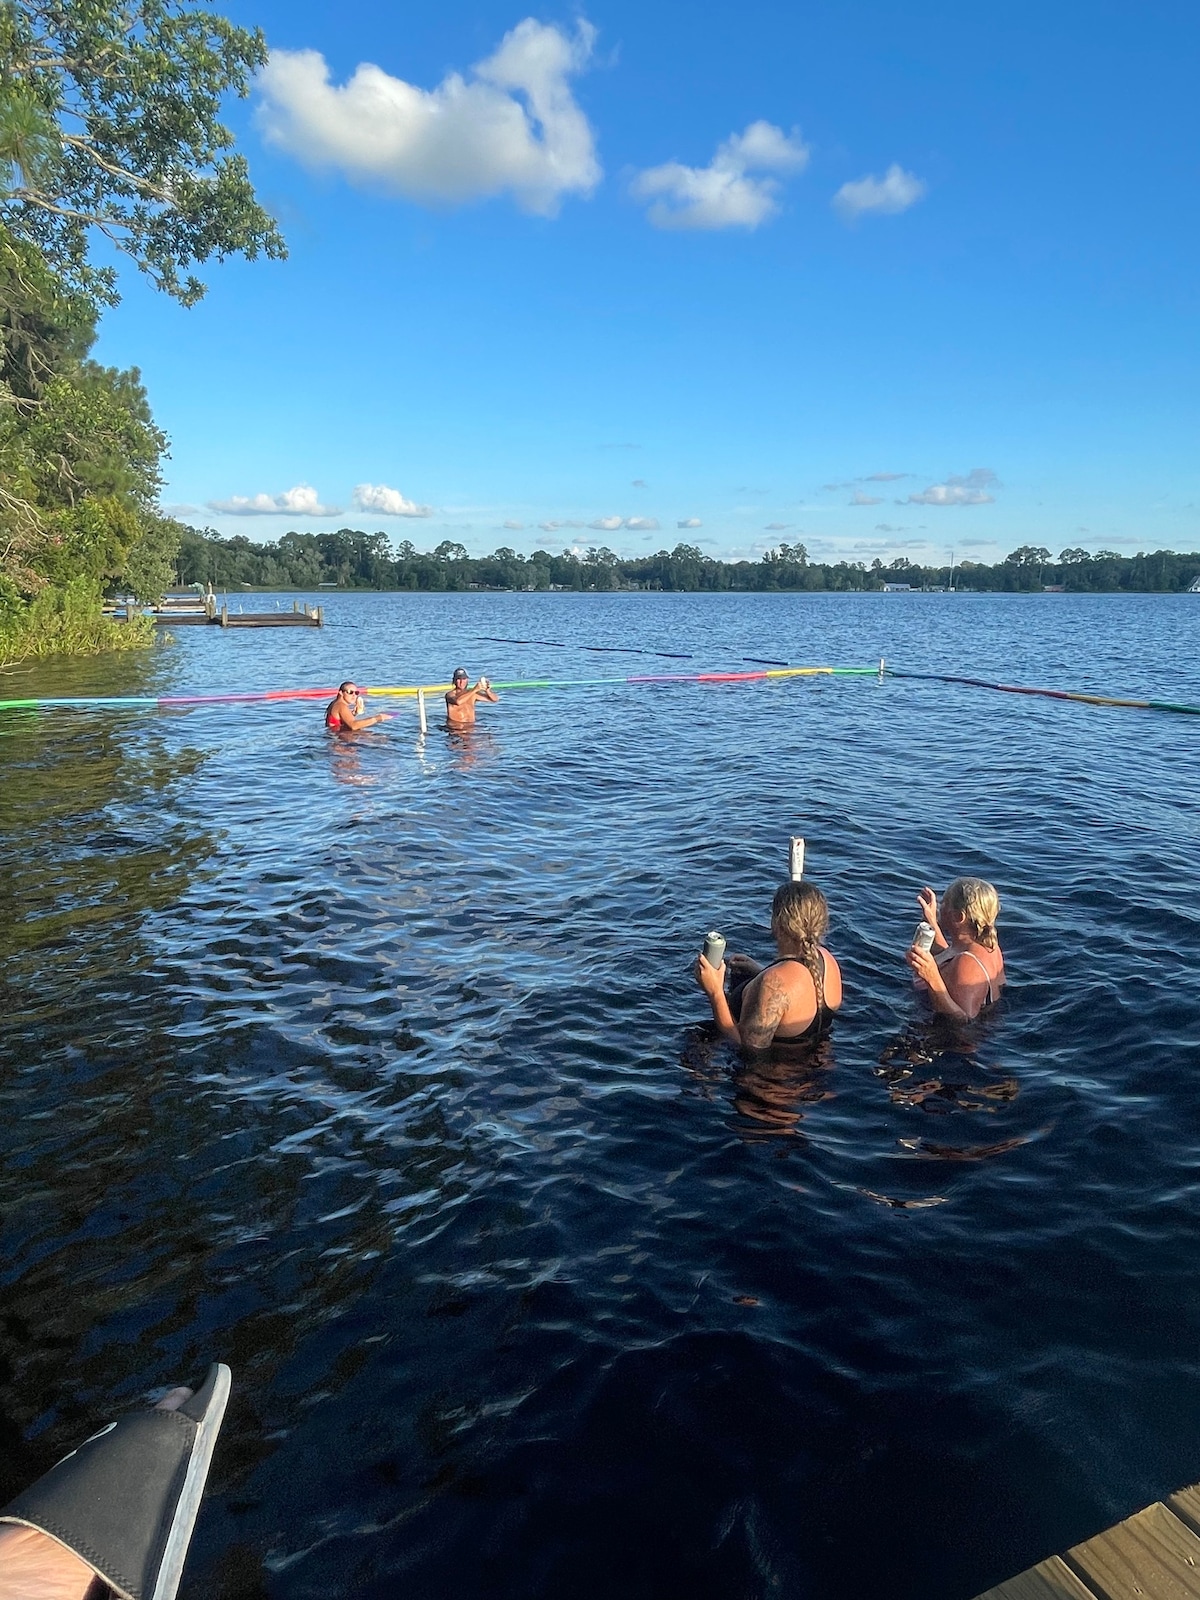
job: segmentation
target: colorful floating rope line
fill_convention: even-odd
[[[551,641],[536,639],[511,638],[504,636],[477,636],[474,642],[500,642],[525,646],[539,646],[562,649],[573,648],[592,653],[621,653],[645,655],[664,659],[691,660],[695,657],[691,653],[659,651],[640,647],[611,647],[572,645],[562,641]],[[749,664],[779,667],[788,667],[791,663],[782,660],[759,658],[740,658]]]
[[[1105,707],[1137,709],[1200,716],[1200,706],[1162,701],[1122,698],[1043,688],[1010,685],[958,675],[916,672],[890,667],[884,668],[887,676],[902,679],[932,681],[970,686],[998,692],[1071,701]]]
[[[167,710],[210,705],[263,703],[331,699],[337,695],[337,687],[320,687],[205,695],[181,695],[150,697],[56,697],[0,700],[0,711],[25,709],[117,707]],[[807,676],[875,676],[878,670],[873,667],[800,667],[751,672],[641,675],[596,678],[495,681],[493,688],[507,690],[677,683],[735,683]],[[446,682],[422,685],[364,687],[364,693],[380,697],[411,698],[421,694],[443,694],[453,686]]]
[[[525,646],[538,646],[563,649],[574,648],[593,653],[629,653],[671,659],[688,660],[695,659],[691,653],[655,651],[639,647],[604,647],[581,645],[571,645],[562,641],[551,641],[536,639],[511,638],[504,636],[476,636],[475,642],[500,642]],[[788,663],[776,663],[783,666]]]
[[[775,667],[749,672],[645,674],[594,678],[518,680],[493,683],[495,689],[511,690],[659,684],[704,684],[743,683],[803,677],[890,677],[898,679],[956,684],[1005,693],[1049,698],[1105,707],[1146,710],[1200,716],[1200,706],[1172,702],[1101,696],[1069,691],[1006,684],[959,675],[918,672],[886,666],[882,661],[878,667]],[[337,692],[335,686],[202,695],[30,698],[0,700],[0,711],[64,708],[110,708],[171,710],[212,705],[274,703],[333,699]],[[379,697],[413,698],[423,694],[439,695],[453,686],[445,682],[424,685],[374,686],[364,692]]]

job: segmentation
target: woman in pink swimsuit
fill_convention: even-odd
[[[933,950],[928,954],[913,946],[904,955],[919,987],[927,988],[934,1009],[940,1014],[964,1021],[974,1020],[984,1006],[994,1002],[1005,982],[1004,961],[994,926],[1001,907],[996,888],[983,880],[966,877],[956,879],[943,894],[940,923],[937,898],[931,888],[922,888],[917,897],[925,921],[934,929]]]

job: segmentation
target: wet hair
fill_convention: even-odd
[[[353,686],[353,680],[344,680],[339,686],[339,694],[343,694]]]
[[[819,1010],[824,1006],[823,982],[824,966],[818,944],[827,931],[829,923],[828,903],[822,892],[813,883],[789,881],[781,885],[774,894],[772,905],[772,930],[777,938],[782,934],[798,948],[796,954],[808,969],[813,979]]]
[[[452,673],[451,682],[455,681],[460,678],[469,679],[469,675],[464,667],[456,667]]]
[[[975,941],[989,950],[997,948],[996,920],[1001,909],[999,897],[994,886],[983,880],[971,877],[960,877],[952,882],[946,890],[942,899],[943,910],[964,916]]]

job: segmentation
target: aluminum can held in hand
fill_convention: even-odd
[[[798,882],[802,879],[804,863],[805,843],[804,838],[797,836],[792,836],[790,840],[789,857],[789,876],[792,881]]]
[[[918,949],[927,954],[931,952],[935,937],[935,930],[927,921],[923,920],[917,925],[912,942],[912,947]]]
[[[723,961],[726,947],[726,940],[719,932],[710,931],[706,936],[703,948],[703,954],[708,963],[715,968],[719,968]]]

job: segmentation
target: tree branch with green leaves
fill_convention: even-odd
[[[255,197],[244,158],[232,152],[233,136],[219,119],[223,97],[247,95],[253,74],[268,58],[262,31],[241,29],[196,0],[0,0],[0,218],[17,238],[33,243],[68,284],[110,304],[116,300],[114,271],[89,262],[89,238],[97,231],[134,260],[159,288],[187,306],[202,298],[204,286],[190,268],[233,255],[284,258],[287,249],[274,222]]]

